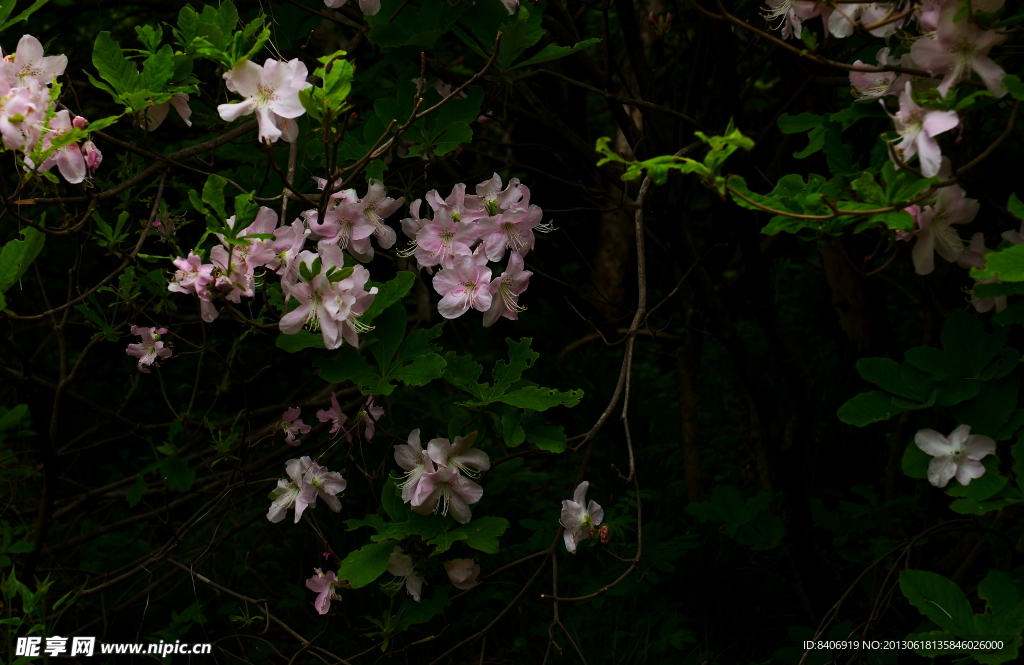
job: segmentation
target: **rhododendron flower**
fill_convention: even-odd
[[[11,82],[17,81],[21,85],[25,85],[30,79],[47,86],[53,78],[62,75],[66,68],[68,61],[66,55],[44,56],[43,46],[35,36],[25,35],[20,40],[14,53],[6,56],[2,64],[4,77]]]
[[[357,414],[355,418],[355,424],[357,428],[362,423],[364,427],[364,436],[368,441],[373,439],[375,432],[375,424],[385,413],[384,407],[374,405],[374,396],[369,396],[366,401],[363,407]]]
[[[484,314],[483,325],[488,327],[494,324],[498,318],[503,316],[511,320],[518,320],[518,314],[527,308],[518,304],[518,298],[528,287],[532,272],[523,270],[524,266],[524,259],[518,252],[512,252],[505,272],[497,278],[492,281],[489,287],[492,298],[491,305]]]
[[[404,578],[407,592],[412,597],[415,602],[420,602],[421,596],[421,590],[424,579],[416,575],[413,561],[411,556],[405,554],[401,547],[396,546],[390,556],[387,571],[396,577]]]
[[[818,2],[795,0],[767,0],[768,11],[763,12],[763,17],[770,22],[778,19],[782,19],[776,29],[781,28],[782,39],[799,38],[802,31],[802,21],[820,15],[823,9]]]
[[[311,232],[301,221],[296,219],[288,226],[279,227],[272,232],[275,237],[270,246],[276,258],[268,265],[288,281],[295,282],[298,276],[298,268],[295,260],[302,251],[307,237]]]
[[[452,560],[444,563],[446,571],[451,581],[456,588],[463,590],[471,589],[479,584],[476,580],[480,573],[480,566],[472,559],[465,558]]]
[[[433,278],[432,283],[435,291],[443,297],[438,305],[438,310],[445,319],[457,318],[472,308],[484,312],[491,306],[492,298],[490,289],[491,277],[491,270],[480,263],[472,256],[459,256],[454,259],[452,267],[441,270]]]
[[[893,118],[898,133],[901,137],[895,148],[900,160],[905,163],[915,155],[919,156],[922,174],[926,177],[934,177],[940,170],[941,152],[938,144],[934,137],[959,125],[959,117],[955,111],[944,111],[923,108],[914,102],[911,96],[911,84],[908,80],[899,97],[900,109]]]
[[[427,454],[432,461],[439,466],[457,469],[461,472],[471,476],[476,476],[481,471],[487,471],[490,467],[489,457],[486,452],[472,447],[478,433],[475,431],[464,437],[456,437],[454,445],[446,438],[433,439],[428,443]]]
[[[358,2],[360,9],[364,15],[376,15],[380,10],[380,0],[359,0]],[[325,4],[328,8],[339,8],[346,4],[347,0],[324,0]]]
[[[928,481],[936,487],[945,487],[954,476],[963,485],[969,484],[972,479],[980,477],[985,473],[985,468],[979,461],[988,455],[996,453],[996,444],[992,438],[982,435],[970,435],[970,425],[960,425],[947,437],[931,429],[919,430],[915,436],[915,444],[922,450],[934,458],[930,463],[928,469]]]
[[[394,456],[398,465],[406,471],[404,480],[399,486],[402,490],[402,499],[406,502],[411,502],[416,493],[419,482],[422,476],[426,471],[427,459],[426,451],[422,447],[420,439],[420,429],[416,428],[410,432],[407,444],[396,445]]]
[[[92,175],[101,164],[103,157],[101,152],[90,139],[81,144],[81,151],[84,158],[88,173]]]
[[[592,499],[584,508],[585,496],[590,482],[584,481],[576,488],[572,500],[563,500],[560,520],[560,524],[564,527],[564,540],[567,551],[575,554],[578,542],[591,537],[596,527],[600,525],[604,517],[603,508]]]
[[[827,20],[828,31],[837,38],[844,38],[853,34],[856,21],[865,27],[872,25],[890,17],[890,11],[895,9],[891,3],[844,3],[835,7]],[[871,29],[867,32],[876,37],[885,38],[893,34],[902,23],[904,19],[899,19]]]
[[[289,445],[298,446],[301,442],[295,438],[297,434],[305,434],[311,431],[310,425],[305,425],[299,417],[301,411],[299,407],[293,407],[286,410],[283,414],[280,423],[280,429],[286,436],[285,440]]]
[[[0,130],[5,146],[10,149],[24,149],[26,145],[30,151],[39,139],[40,131],[49,103],[49,89],[33,80],[29,80],[26,86],[13,88],[0,98]]]
[[[191,127],[192,123],[190,119],[192,112],[188,104],[189,96],[187,93],[177,93],[167,102],[150,106],[146,111],[146,122],[145,127],[147,131],[153,131],[161,125],[166,117],[172,106],[187,126]]]
[[[305,456],[300,458],[288,460],[285,466],[286,473],[290,480],[280,479],[275,489],[271,492],[272,504],[267,514],[268,520],[274,523],[282,521],[289,508],[295,508],[295,523],[299,523],[302,513],[308,504],[303,498],[302,491],[306,484],[303,480],[303,476],[312,463],[311,457]]]
[[[373,234],[381,248],[387,249],[393,246],[397,238],[394,229],[384,223],[384,220],[400,208],[404,203],[404,198],[396,199],[386,196],[386,190],[381,180],[370,180],[366,196],[362,198],[363,214],[374,227]],[[372,259],[374,250],[370,246],[367,260]]]
[[[496,262],[502,260],[507,248],[524,255],[535,246],[534,228],[542,224],[543,212],[539,206],[529,204],[529,208],[516,208],[501,212],[500,214],[483,219],[478,222],[479,231],[488,260]]]
[[[444,467],[435,467],[429,456],[426,461],[426,469],[417,486],[415,495],[411,502],[413,510],[419,514],[425,515],[436,511],[440,504],[442,514],[446,515],[450,512],[454,519],[464,525],[471,520],[471,510],[469,506],[479,501],[483,493],[481,486],[452,469]]]
[[[316,416],[320,422],[326,422],[331,421],[332,425],[329,432],[331,434],[336,434],[341,429],[345,422],[346,418],[337,399],[334,390],[331,393],[331,405],[329,409],[318,410]]]
[[[304,473],[302,479],[304,484],[300,493],[301,498],[307,505],[315,507],[317,498],[322,498],[333,512],[340,512],[341,504],[336,494],[345,490],[347,483],[339,472],[331,472],[325,467],[312,462]]]
[[[858,99],[870,99],[898,93],[902,87],[900,83],[902,78],[897,72],[890,71],[876,72],[867,72],[851,71],[849,75],[851,84]],[[887,46],[878,51],[876,58],[877,64],[881,66],[901,64],[897,61],[889,57],[890,50]],[[863,61],[857,60],[853,65],[864,65]]]
[[[326,209],[323,221],[318,219],[318,210],[307,210],[302,215],[311,231],[321,237],[319,244],[335,245],[342,249],[355,249],[357,253],[370,247],[368,239],[376,231],[376,227],[363,213],[365,206],[359,201],[348,202],[332,200],[332,204]]]
[[[259,121],[259,140],[274,142],[283,136],[282,128],[291,129],[285,121],[301,116],[305,111],[298,97],[299,91],[312,86],[306,80],[308,73],[306,66],[296,58],[285,63],[268,58],[262,67],[248,60],[237,63],[234,68],[224,74],[229,89],[245,97],[244,101],[218,105],[218,111],[222,119],[230,122],[244,115],[255,112]]]
[[[492,216],[516,206],[528,191],[521,187],[519,179],[515,178],[510,179],[506,187],[502,190],[502,181],[498,174],[494,173],[490,179],[480,183],[475,188],[476,196],[467,198],[467,209],[482,211],[481,216]]]
[[[459,183],[453,186],[452,190],[447,198],[442,199],[436,189],[426,193],[425,199],[435,214],[446,212],[454,222],[459,223],[471,222],[486,216],[486,212],[478,205],[474,208],[473,201],[476,197],[471,196],[467,197],[465,193],[466,187],[465,183]]]
[[[38,170],[43,171],[49,171],[55,164],[66,181],[73,184],[83,182],[87,173],[87,165],[81,149],[75,142],[58,149],[39,165]],[[44,132],[41,148],[45,150],[50,146],[53,140],[66,133],[74,128],[68,110],[61,110],[49,121],[49,130]],[[26,159],[26,164],[31,167],[31,160]]]
[[[330,600],[340,601],[341,597],[335,590],[342,588],[352,588],[346,580],[338,580],[335,573],[330,571],[324,574],[320,568],[315,568],[315,575],[306,581],[305,585],[309,590],[319,593],[313,605],[320,615],[327,614],[330,608]]]
[[[983,30],[975,23],[965,18],[959,21],[953,20],[960,9],[959,3],[949,3],[939,16],[936,32],[916,40],[911,48],[910,54],[921,67],[934,75],[944,77],[937,90],[945,97],[951,88],[969,75],[972,70],[979,75],[988,90],[998,98],[1007,94],[1007,90],[1002,87],[1002,80],[1007,73],[987,55],[993,46],[1002,42],[1006,38],[993,30]]]
[[[962,239],[952,225],[969,223],[975,218],[979,210],[978,200],[966,198],[964,190],[957,184],[937,190],[935,203],[925,207],[916,215],[919,229],[916,234],[917,240],[912,252],[915,272],[922,275],[930,274],[934,269],[934,254],[938,253],[946,261],[955,262],[959,259],[964,249]]]
[[[443,209],[435,213],[434,219],[423,225],[416,235],[416,249],[415,254],[419,267],[432,267],[440,264],[444,268],[451,268],[456,257],[471,255],[471,246],[479,237],[479,230],[476,224],[467,222],[456,222],[448,210]]]
[[[154,327],[139,327],[132,325],[130,334],[141,336],[141,343],[127,345],[126,353],[138,359],[138,371],[145,373],[150,373],[148,366],[160,367],[157,360],[169,358],[172,354],[172,350],[168,348],[160,340],[160,336],[167,333],[167,329]]]

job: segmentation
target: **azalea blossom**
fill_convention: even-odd
[[[39,165],[38,170],[43,171],[49,171],[55,164],[61,174],[67,182],[74,184],[82,182],[87,174],[87,165],[81,149],[77,143],[71,143],[58,149]],[[49,122],[49,129],[43,133],[41,149],[45,150],[51,145],[53,140],[74,129],[68,110],[60,110]],[[26,159],[26,164],[31,167],[31,160]]]
[[[936,32],[916,40],[911,48],[910,54],[921,67],[933,75],[944,77],[937,90],[945,97],[952,87],[967,77],[971,71],[977,73],[991,93],[998,98],[1007,94],[1007,90],[1001,86],[1007,72],[987,55],[992,47],[1002,42],[1006,37],[993,30],[983,30],[975,23],[965,18],[958,21],[953,20],[960,9],[959,3],[950,3],[939,15]]]
[[[518,320],[518,314],[527,308],[518,304],[518,297],[528,288],[529,280],[533,273],[524,269],[524,258],[517,252],[512,252],[505,272],[491,282],[489,286],[492,298],[491,303],[483,317],[483,325],[490,328],[501,316],[513,320]]]
[[[340,512],[341,506],[340,501],[336,495],[345,490],[347,483],[339,472],[331,472],[325,467],[314,462],[309,465],[302,478],[304,484],[300,492],[301,498],[307,505],[315,507],[317,498],[323,499],[330,509],[334,512]]]
[[[435,467],[429,456],[426,461],[426,468],[416,488],[416,492],[411,502],[413,510],[419,514],[425,515],[437,511],[439,505],[444,516],[450,512],[455,520],[463,524],[469,523],[471,516],[471,510],[469,506],[478,502],[483,494],[483,487],[464,477],[456,470],[441,466]]]
[[[384,407],[374,405],[374,396],[370,395],[367,399],[363,407],[357,414],[355,418],[356,428],[361,422],[364,426],[364,436],[368,441],[373,439],[375,432],[375,424],[385,413]]]
[[[502,260],[507,249],[525,256],[535,245],[534,228],[541,225],[543,213],[539,206],[529,204],[529,208],[514,208],[484,219],[478,222],[479,231],[488,260],[496,262]]]
[[[364,15],[376,15],[380,10],[380,0],[358,0],[358,2],[360,9]],[[347,0],[324,0],[325,4],[328,8],[339,8],[346,4]]]
[[[957,262],[964,250],[963,241],[952,225],[970,223],[977,215],[980,208],[978,200],[966,198],[966,192],[957,184],[937,190],[934,204],[923,207],[916,216],[919,229],[915,234],[917,238],[912,254],[916,273],[923,275],[930,274],[934,269],[934,258],[935,252],[948,262]]]
[[[915,444],[922,450],[934,458],[929,465],[927,474],[929,482],[936,487],[945,487],[954,476],[963,485],[969,484],[971,480],[982,476],[986,470],[979,460],[996,452],[996,444],[992,438],[982,435],[970,435],[970,425],[960,425],[947,437],[931,429],[919,430],[915,436]]]
[[[411,596],[415,602],[420,602],[421,598],[421,589],[425,579],[416,575],[412,557],[404,553],[401,547],[396,546],[390,556],[387,571],[396,577],[404,578],[407,593]]]
[[[422,225],[415,238],[417,247],[415,254],[419,267],[432,267],[440,264],[443,268],[450,268],[454,263],[456,257],[467,256],[472,253],[471,247],[479,237],[479,230],[476,224],[455,221],[449,210],[443,209],[436,212],[433,220]]]
[[[870,99],[898,93],[902,87],[899,83],[902,77],[895,71],[867,72],[851,71],[849,75],[851,84],[858,99]],[[878,51],[876,58],[877,64],[881,66],[896,65],[901,63],[897,60],[893,60],[890,56],[890,50],[887,46]],[[853,64],[860,66],[866,64],[857,59]]]
[[[329,433],[333,435],[340,431],[346,420],[346,417],[341,408],[334,391],[331,391],[331,405],[329,409],[318,410],[316,414],[319,421],[324,422],[332,421],[332,424]]]
[[[172,106],[187,126],[191,127],[192,123],[190,119],[192,112],[188,104],[189,96],[187,93],[177,93],[167,102],[153,105],[146,109],[146,122],[145,127],[147,131],[153,131],[161,125],[166,117]]]
[[[865,27],[870,26],[892,17],[899,10],[891,3],[844,3],[835,7],[826,22],[829,32],[837,38],[844,38],[853,34],[855,25],[858,23]],[[900,19],[896,21],[889,21],[882,25],[872,28],[868,32],[875,37],[884,38],[892,36],[905,19]]]
[[[29,79],[44,85],[48,85],[52,79],[63,74],[66,68],[68,60],[65,55],[49,56],[44,56],[43,46],[37,38],[31,35],[23,35],[18,44],[15,52],[4,57],[2,65],[4,78],[13,83],[25,85]]]
[[[528,190],[522,187],[518,178],[511,178],[506,187],[502,190],[502,180],[498,174],[494,173],[491,178],[478,184],[475,189],[477,195],[467,199],[467,208],[481,211],[483,216],[493,216],[504,210],[508,210],[516,206],[524,198],[524,193],[528,194]]]
[[[818,16],[822,13],[822,6],[817,2],[794,0],[766,0],[768,10],[762,14],[765,19],[770,22],[777,19],[781,19],[775,29],[780,29],[783,39],[799,38],[802,31],[802,22],[807,19]]]
[[[431,440],[427,447],[427,455],[437,465],[456,469],[470,476],[476,476],[481,471],[487,471],[490,467],[489,457],[486,452],[472,447],[478,433],[475,431],[464,437],[456,437],[454,445],[446,438],[439,438]]]
[[[293,128],[287,121],[301,116],[305,111],[299,99],[298,92],[312,86],[306,80],[308,73],[306,66],[296,58],[285,63],[268,58],[262,67],[248,60],[237,63],[234,68],[224,74],[229,89],[245,97],[244,101],[218,105],[217,109],[222,119],[230,122],[244,115],[255,112],[259,121],[259,140],[274,142],[283,136],[286,141],[295,139]]]
[[[129,344],[126,350],[127,354],[139,359],[137,367],[140,372],[150,373],[149,366],[159,367],[157,360],[169,358],[172,354],[172,350],[165,346],[164,342],[160,341],[160,337],[168,332],[166,328],[148,327],[140,327],[132,325],[130,334],[141,336],[141,343]]]
[[[298,446],[301,442],[295,438],[297,434],[305,434],[311,431],[310,425],[305,425],[299,417],[301,411],[299,407],[293,407],[286,410],[283,414],[279,426],[281,430],[286,436],[285,440],[289,445]]]
[[[563,537],[567,551],[575,554],[578,543],[592,536],[596,527],[602,523],[604,516],[603,508],[592,500],[584,506],[586,492],[590,482],[584,481],[576,488],[572,500],[563,500],[560,520],[560,524],[564,527]]]
[[[919,156],[922,175],[930,178],[939,173],[941,159],[941,150],[934,137],[958,126],[960,122],[956,112],[922,108],[911,97],[911,84],[908,80],[899,97],[900,107],[898,113],[893,117],[897,131],[901,138],[894,148],[901,161],[905,163],[915,155]]]
[[[432,283],[435,291],[443,297],[438,305],[438,311],[446,319],[457,318],[472,308],[484,312],[491,306],[492,296],[490,289],[491,279],[491,271],[486,265],[482,265],[472,256],[463,256],[455,257],[452,267],[443,269],[433,277]]]
[[[320,615],[327,614],[330,608],[330,600],[340,601],[341,597],[336,590],[343,588],[352,588],[346,580],[339,580],[334,572],[323,573],[320,568],[315,568],[315,575],[306,581],[305,585],[309,590],[319,593],[313,605]]]
[[[300,521],[302,513],[308,504],[303,497],[302,491],[307,483],[303,480],[303,476],[312,463],[311,457],[305,456],[298,459],[291,459],[286,462],[285,469],[289,480],[282,479],[278,480],[277,487],[271,492],[272,504],[267,514],[268,520],[274,523],[282,522],[289,508],[295,508],[295,524]]]
[[[420,428],[411,431],[406,444],[394,446],[395,450],[394,457],[399,466],[405,470],[405,479],[399,486],[402,490],[402,499],[406,502],[411,502],[416,493],[419,482],[426,470],[428,457],[421,444],[420,437]]]
[[[479,565],[472,559],[465,558],[452,560],[444,563],[445,568],[450,580],[455,587],[462,590],[472,589],[480,583],[476,581],[479,575],[481,570]]]

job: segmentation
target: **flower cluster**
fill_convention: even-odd
[[[464,437],[456,437],[454,445],[447,438],[437,438],[428,442],[426,450],[422,447],[419,428],[410,433],[407,444],[395,446],[395,460],[406,472],[406,479],[401,485],[403,501],[411,504],[414,511],[423,515],[435,512],[440,507],[443,515],[450,513],[456,521],[465,524],[471,520],[471,510],[469,506],[480,501],[484,488],[466,476],[476,477],[490,468],[489,457],[486,452],[472,447],[477,435],[475,431]]]
[[[442,199],[435,189],[428,192],[425,199],[432,212],[431,218],[420,217],[421,203],[419,198],[410,205],[410,217],[401,220],[403,231],[413,242],[403,254],[415,257],[420,268],[441,268],[433,279],[433,287],[442,298],[437,308],[444,318],[454,319],[473,308],[484,313],[484,325],[489,326],[502,316],[515,321],[524,308],[518,304],[518,298],[527,288],[531,272],[524,270],[524,255],[536,245],[534,231],[548,231],[551,226],[542,226],[543,210],[530,202],[530,189],[513,177],[503,190],[501,178],[495,173],[492,178],[477,185],[475,195],[467,195],[465,183],[456,184],[447,198]],[[510,250],[509,262],[504,272],[494,279],[487,262],[501,262]]]
[[[49,172],[55,165],[63,177],[71,184],[82,182],[86,176],[101,165],[102,154],[91,141],[68,144],[50,152],[40,164],[35,165],[28,155],[49,150],[57,138],[74,129],[84,129],[88,122],[82,117],[72,118],[68,110],[57,111],[54,91],[50,87],[54,79],[64,73],[67,63],[66,55],[45,56],[42,44],[34,36],[24,35],[19,42],[15,52],[4,56],[0,66],[0,134],[6,148],[24,152],[26,167]]]
[[[560,519],[560,523],[564,529],[563,535],[566,548],[568,552],[575,554],[579,542],[592,537],[601,524],[604,518],[604,512],[602,507],[592,500],[585,504],[589,482],[585,481],[578,485],[571,500],[563,500]]]
[[[160,341],[161,336],[167,333],[168,329],[153,327],[140,327],[132,325],[130,334],[140,336],[143,340],[139,343],[129,344],[126,350],[127,354],[139,359],[137,367],[140,372],[150,373],[149,366],[159,367],[158,359],[165,359],[171,356],[172,350],[165,346],[164,342]]]
[[[313,462],[308,456],[289,460],[284,467],[289,480],[280,479],[270,496],[273,501],[267,515],[268,520],[275,523],[282,521],[290,507],[295,509],[295,523],[299,522],[306,507],[315,507],[318,498],[323,499],[332,511],[339,512],[341,508],[340,501],[336,495],[345,490],[347,483],[338,472],[331,472],[325,467]]]

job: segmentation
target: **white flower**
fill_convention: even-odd
[[[980,477],[985,473],[985,467],[978,461],[990,454],[995,454],[996,445],[992,438],[982,435],[970,435],[970,425],[960,425],[947,437],[931,429],[919,430],[915,436],[915,444],[923,451],[934,457],[928,467],[928,481],[936,487],[945,487],[954,475],[962,485],[967,485],[972,479]]]
[[[591,537],[594,527],[602,523],[604,516],[603,508],[591,499],[584,509],[585,496],[590,482],[584,481],[576,488],[572,500],[563,500],[560,522],[564,529],[564,540],[567,550],[571,553],[575,553],[577,544],[581,541]]]

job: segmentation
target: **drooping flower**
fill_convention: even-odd
[[[965,18],[959,21],[953,20],[960,9],[959,3],[949,3],[939,16],[936,32],[917,39],[911,48],[910,54],[919,65],[933,75],[944,77],[937,90],[945,97],[952,87],[967,77],[972,70],[979,75],[988,90],[998,98],[1007,94],[1007,90],[1001,86],[1007,72],[987,55],[992,47],[1002,42],[1006,37],[993,30],[983,30],[975,23]]]
[[[153,105],[146,109],[146,123],[145,127],[147,131],[153,131],[161,125],[166,117],[172,106],[187,126],[191,127],[192,123],[190,119],[192,112],[188,104],[189,96],[187,93],[177,93],[167,102]]]
[[[472,589],[480,583],[476,581],[479,575],[481,570],[479,565],[472,559],[465,558],[452,560],[444,563],[445,568],[450,580],[456,588],[463,590]]]
[[[778,25],[773,27],[781,30],[782,39],[799,38],[801,34],[803,21],[821,14],[822,8],[818,2],[795,0],[765,0],[768,8],[762,15],[769,22],[781,19]]]
[[[977,200],[966,198],[966,192],[957,184],[937,190],[934,204],[923,207],[917,216],[919,229],[916,234],[917,239],[912,254],[916,273],[923,275],[930,274],[934,269],[934,256],[937,252],[946,261],[957,262],[964,250],[963,241],[952,225],[969,223],[977,216],[980,207]]]
[[[166,328],[148,327],[140,327],[132,325],[130,334],[141,336],[141,343],[129,344],[126,350],[127,354],[139,359],[137,367],[140,372],[150,373],[149,366],[159,367],[158,359],[166,359],[172,355],[172,350],[165,346],[164,342],[160,341],[160,336],[168,332]]]
[[[327,614],[330,608],[330,600],[340,601],[341,597],[336,590],[343,588],[348,589],[352,586],[345,580],[338,580],[336,573],[330,571],[324,574],[320,568],[315,568],[315,575],[306,581],[305,585],[310,590],[319,594],[313,604],[320,615]]]
[[[963,485],[969,484],[971,480],[982,476],[986,470],[979,460],[996,452],[996,444],[992,438],[982,435],[970,435],[970,425],[960,425],[947,437],[934,430],[927,429],[919,430],[915,436],[915,444],[922,450],[934,458],[930,463],[928,469],[928,481],[936,487],[945,487],[954,476]]]
[[[407,444],[396,445],[394,456],[398,465],[406,471],[404,480],[399,486],[402,490],[402,500],[409,503],[416,494],[419,481],[425,472],[428,458],[426,452],[421,445],[419,428],[410,431]]]
[[[416,575],[412,557],[404,553],[401,547],[395,546],[393,551],[390,555],[387,571],[396,577],[404,578],[407,593],[411,596],[415,602],[420,602],[421,596],[421,589],[425,579]]]
[[[911,97],[911,84],[908,80],[899,97],[900,105],[899,112],[893,117],[897,131],[901,138],[894,148],[901,161],[905,163],[915,155],[919,156],[922,175],[931,178],[939,172],[941,160],[941,150],[934,137],[958,126],[960,122],[956,112],[922,108]]]
[[[244,115],[255,112],[259,121],[259,137],[261,141],[275,142],[291,128],[286,121],[299,117],[305,112],[298,96],[299,91],[312,86],[306,80],[308,73],[306,66],[296,58],[285,63],[268,58],[262,67],[248,60],[241,61],[224,74],[229,89],[245,97],[244,101],[218,105],[218,111],[222,119],[230,122]],[[289,136],[285,135],[285,140],[289,140]]]
[[[340,431],[346,420],[346,417],[341,408],[334,391],[331,391],[331,406],[327,409],[318,410],[316,414],[319,421],[324,422],[332,421],[332,424],[329,433],[333,435]]]
[[[437,438],[430,441],[427,447],[427,454],[432,461],[439,466],[457,469],[458,471],[474,477],[480,472],[490,469],[489,457],[487,453],[479,449],[472,447],[478,433],[474,431],[464,437],[456,436],[454,445],[446,438]]]
[[[567,551],[575,554],[578,542],[590,538],[593,534],[595,529],[602,523],[604,516],[603,508],[592,500],[584,506],[586,492],[590,482],[584,481],[576,488],[572,500],[563,500],[560,521],[565,530],[563,536]]]
[[[471,256],[455,256],[452,267],[441,270],[433,278],[432,283],[435,290],[442,298],[438,305],[438,311],[446,319],[457,318],[472,308],[482,312],[491,307],[492,295],[489,287],[491,282],[491,270]]]
[[[297,434],[305,434],[311,431],[311,426],[305,425],[299,417],[301,411],[299,407],[292,407],[285,411],[279,424],[281,430],[286,436],[285,440],[289,445],[298,446],[302,442],[295,438]]]
[[[295,524],[300,521],[302,513],[308,504],[303,498],[302,491],[306,484],[302,477],[313,462],[310,457],[304,456],[298,459],[291,459],[286,462],[285,470],[289,480],[282,479],[278,480],[277,487],[271,492],[272,504],[267,514],[268,520],[276,524],[283,520],[289,508],[295,508]]]
[[[302,500],[308,505],[315,507],[317,498],[322,498],[333,512],[340,512],[341,506],[340,501],[336,495],[347,487],[347,483],[339,472],[331,472],[325,467],[312,462],[303,475],[303,487],[300,493]]]
[[[518,304],[518,298],[528,287],[532,272],[523,270],[524,266],[524,259],[518,252],[512,252],[510,256],[506,271],[492,281],[489,287],[492,298],[491,303],[483,317],[483,324],[486,328],[492,325],[502,316],[511,320],[518,320],[518,314],[527,308]]]
[[[464,477],[456,470],[445,467],[436,467],[428,457],[426,461],[426,469],[417,486],[415,495],[411,502],[413,510],[419,514],[425,515],[436,511],[440,505],[442,514],[446,515],[450,512],[454,519],[464,525],[471,520],[471,510],[469,506],[476,503],[482,498],[483,488],[475,482]]]

